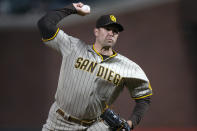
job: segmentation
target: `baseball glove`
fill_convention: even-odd
[[[110,108],[106,109],[104,113],[100,116],[104,121],[105,122],[107,123],[112,130],[113,131],[119,131],[123,129],[125,129],[125,131],[130,131],[131,129],[127,122],[123,119],[122,119],[110,109],[108,109]]]

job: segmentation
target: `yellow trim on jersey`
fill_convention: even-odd
[[[93,45],[93,49],[101,58],[103,62],[103,58],[101,54],[97,52],[95,48],[94,47],[94,43]]]
[[[105,113],[103,112],[109,108],[109,107],[106,103],[105,101],[105,107],[102,111],[102,113]]]
[[[108,57],[112,57],[111,58],[116,56],[118,54],[113,50],[112,50],[114,54]]]
[[[141,99],[152,95],[152,92],[151,94],[140,97],[136,98],[132,98],[135,99]]]
[[[103,56],[99,53],[98,53],[94,47],[94,43],[93,45],[93,49],[101,58],[103,62]],[[110,57],[111,58],[116,56],[118,54],[113,50],[112,50],[114,54],[108,57]]]
[[[150,84],[150,81],[149,83],[149,89],[152,90],[152,88]]]
[[[56,32],[53,36],[54,37],[52,37],[48,39],[42,39],[43,42],[46,42],[51,40],[55,38],[56,37],[58,32],[59,32],[59,27]]]

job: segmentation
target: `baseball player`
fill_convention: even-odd
[[[120,32],[124,30],[123,26],[117,22],[117,18],[111,14],[102,16],[98,18],[94,31],[95,41],[91,46],[81,40],[67,34],[62,30],[57,27],[58,22],[67,16],[75,14],[84,16],[90,13],[90,10],[82,8],[85,4],[78,2],[80,3],[74,3],[61,9],[54,10],[49,12],[38,21],[38,26],[44,43],[57,51],[62,55],[62,62],[58,85],[55,97],[55,101],[51,107],[49,113],[48,118],[42,129],[44,131],[69,131],[79,130],[96,131],[124,130],[128,131],[134,129],[139,123],[150,104],[150,97],[152,94],[152,90],[148,79],[143,70],[134,62],[114,51],[113,47],[116,43]],[[127,121],[117,115],[109,107],[116,99],[124,87],[128,88],[131,96],[135,101],[136,103],[131,115]]]

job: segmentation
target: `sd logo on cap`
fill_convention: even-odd
[[[115,16],[111,14],[109,15],[103,15],[97,20],[96,24],[96,28],[103,27],[111,25],[118,29],[119,32],[123,31],[124,29],[122,25],[118,23],[117,24],[117,20]]]

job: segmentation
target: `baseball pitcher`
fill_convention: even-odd
[[[82,3],[74,3],[63,8],[51,11],[47,13],[38,21],[38,25],[44,44],[54,49],[62,55],[62,62],[57,90],[55,96],[55,100],[50,109],[48,117],[46,122],[41,130],[46,131],[111,131],[124,130],[128,131],[134,129],[139,123],[141,119],[142,119],[150,104],[150,97],[152,94],[152,90],[148,79],[143,70],[137,64],[113,50],[114,45],[115,45],[120,33],[124,30],[123,26],[118,21],[116,17],[112,14],[101,15],[96,22],[94,30],[95,42],[92,44],[87,44],[83,41],[67,34],[56,25],[64,18],[70,15],[80,15],[84,17],[90,13],[90,9]],[[135,100],[136,104],[129,119],[130,120],[125,120],[119,116],[112,110],[109,107],[116,99],[125,86],[128,89],[132,98]]]

